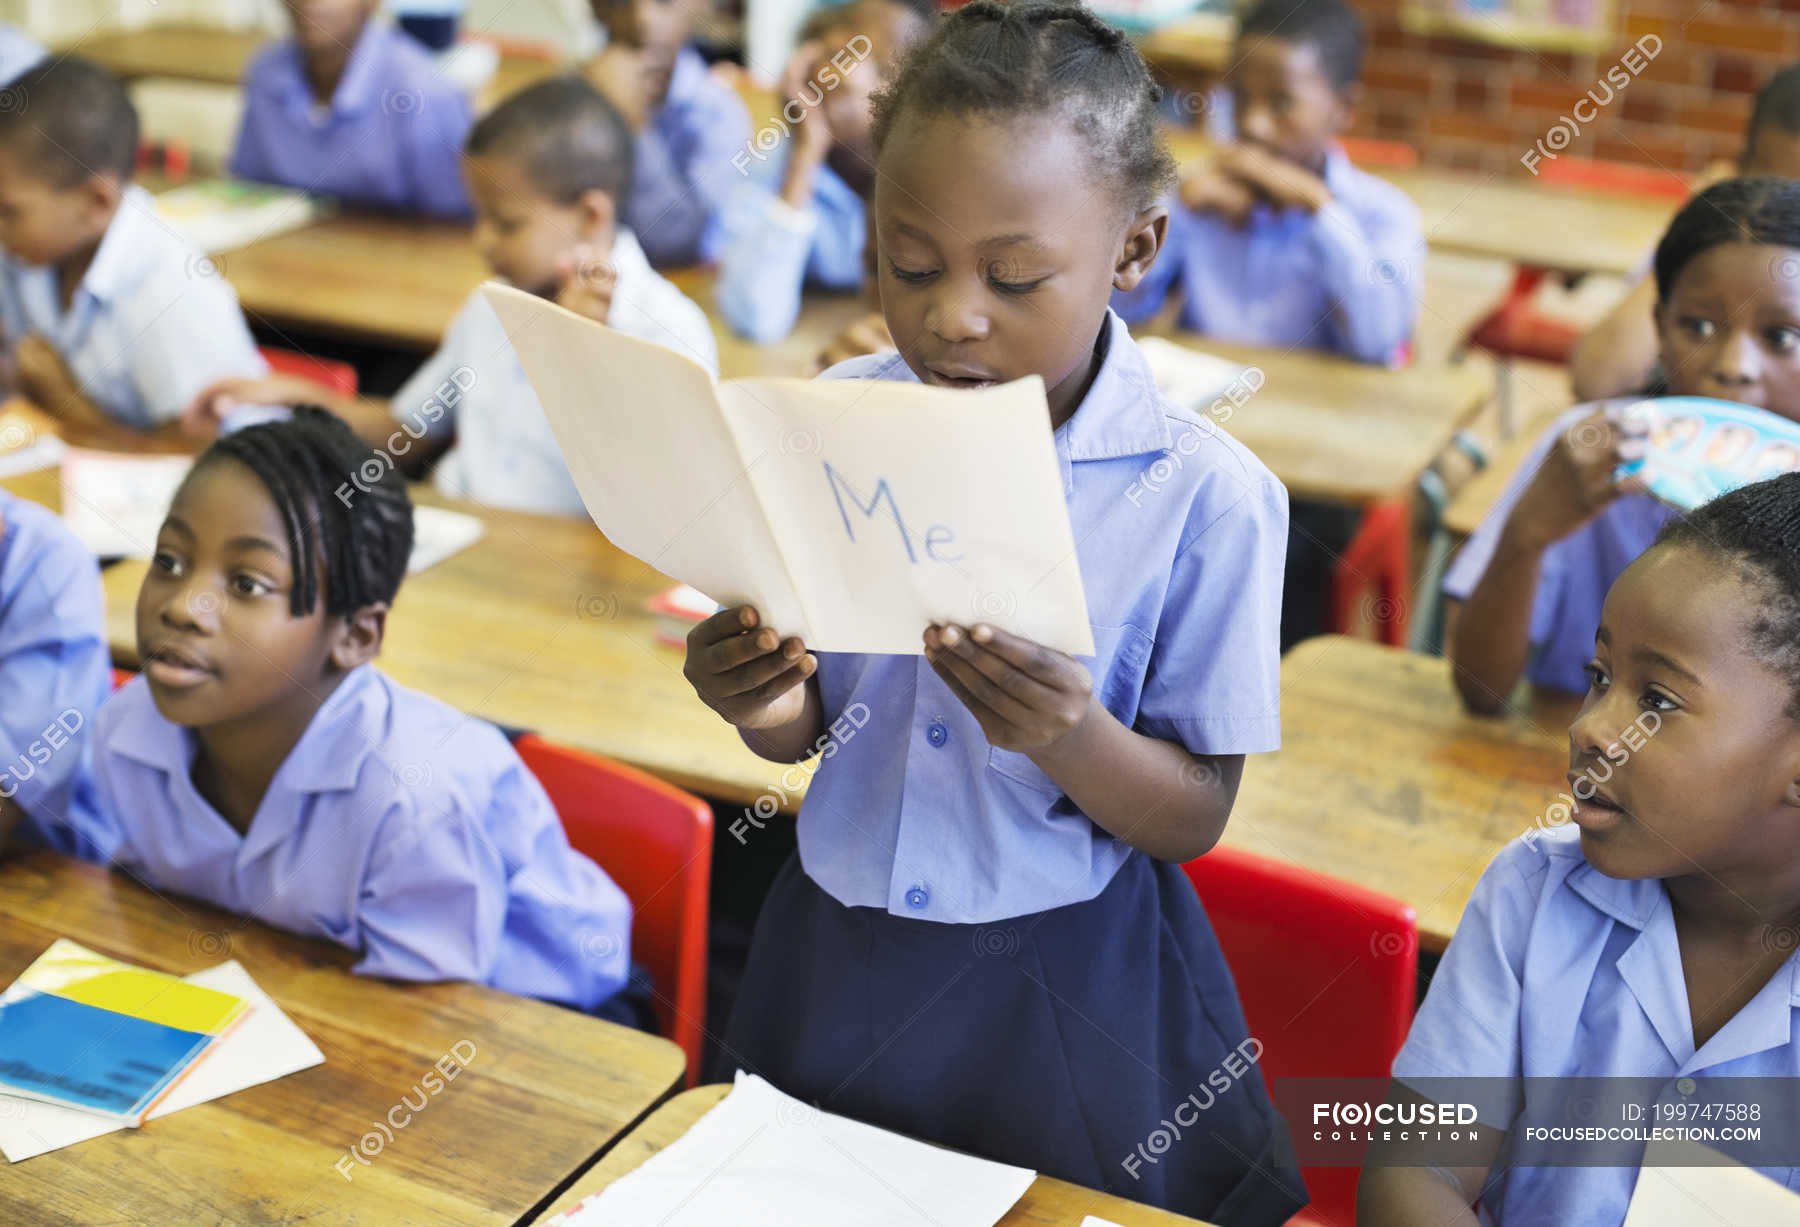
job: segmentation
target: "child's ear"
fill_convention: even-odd
[[[374,659],[379,652],[385,632],[385,618],[389,608],[386,603],[375,603],[358,609],[339,621],[331,646],[331,661],[338,671],[347,672]]]
[[[588,189],[577,199],[578,222],[581,232],[579,236],[580,241],[591,242],[610,235],[615,227],[617,211],[613,198],[607,193],[598,189]]]
[[[1125,291],[1134,289],[1152,266],[1164,243],[1168,224],[1168,208],[1161,204],[1156,204],[1138,214],[1129,225],[1121,248],[1112,283],[1115,289]]]
[[[124,186],[115,175],[96,173],[88,176],[79,189],[82,205],[89,214],[96,218],[109,218],[119,205],[123,195]]]

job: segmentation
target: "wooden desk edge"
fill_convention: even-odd
[[[539,1227],[547,1223],[553,1214],[601,1191],[641,1166],[647,1159],[683,1137],[692,1126],[731,1091],[731,1084],[711,1083],[676,1094],[645,1114],[650,1119],[667,1112],[665,1120],[654,1121],[641,1133],[639,1125],[621,1135],[600,1158],[564,1189],[559,1198],[524,1222]],[[1114,1216],[1122,1227],[1213,1227],[1206,1223],[1038,1174],[1019,1201],[999,1221],[996,1227],[1020,1227],[1025,1223],[1051,1220],[1019,1218],[1021,1212],[1041,1211],[1047,1207],[1031,1205],[1034,1201],[1075,1197],[1095,1204],[1073,1206],[1068,1222],[1079,1222],[1074,1213]]]

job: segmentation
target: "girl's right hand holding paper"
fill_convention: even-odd
[[[695,626],[687,636],[684,675],[705,703],[733,725],[746,730],[770,729],[793,723],[805,713],[807,680],[816,673],[818,663],[798,637],[783,638],[773,629],[763,625],[758,611],[749,604],[724,609]]]

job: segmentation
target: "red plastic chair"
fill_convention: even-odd
[[[1219,847],[1183,867],[1203,902],[1235,980],[1251,1035],[1264,1044],[1259,1066],[1272,1091],[1274,1079],[1300,1077],[1387,1077],[1411,1022],[1416,992],[1418,937],[1415,909],[1390,897],[1280,861],[1228,847]],[[1290,1221],[1290,1227],[1354,1227],[1358,1168],[1303,1168],[1313,1204]]]
[[[347,362],[321,358],[290,350],[261,346],[258,351],[273,371],[308,379],[344,396],[356,396],[359,381],[355,368]]]
[[[650,973],[655,984],[656,1009],[664,1034],[684,1050],[688,1060],[687,1085],[695,1086],[701,1065],[705,1013],[707,944],[713,824],[711,809],[699,799],[636,769],[527,734],[514,743],[518,754],[543,785],[555,807],[572,846],[595,861],[627,895],[633,905],[632,954]]]
[[[1406,647],[1409,619],[1407,596],[1410,585],[1410,511],[1408,501],[1396,498],[1374,503],[1363,514],[1358,531],[1333,569],[1330,583],[1331,629],[1336,634],[1350,634],[1358,624],[1359,600],[1367,594],[1367,620],[1375,623],[1381,642],[1393,647]]]
[[[136,676],[135,671],[114,667],[112,671],[112,688],[116,690]]]

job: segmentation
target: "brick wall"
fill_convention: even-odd
[[[1449,37],[1408,33],[1400,25],[1400,0],[1355,0],[1369,25],[1371,45],[1365,75],[1365,101],[1356,134],[1405,141],[1417,147],[1427,163],[1465,169],[1528,174],[1519,158],[1590,91],[1606,99],[1605,75],[1640,38],[1652,33],[1662,40],[1661,52],[1580,133],[1565,153],[1691,172],[1738,152],[1754,93],[1775,69],[1800,58],[1800,0],[1619,0],[1619,30],[1608,50],[1592,54],[1519,50]]]

